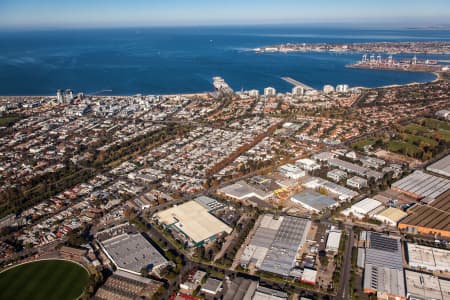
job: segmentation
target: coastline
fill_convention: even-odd
[[[406,86],[410,86],[423,84],[434,83],[444,79],[442,72],[434,71],[432,72],[415,70],[411,70],[379,69],[355,68],[345,66],[347,67],[344,68],[357,69],[376,71],[392,71],[399,72],[422,73],[432,74],[435,76],[434,79],[421,82],[411,82],[403,84],[391,84],[378,86],[374,87],[358,86],[352,86],[352,88],[369,89],[385,88]],[[184,93],[156,94],[150,94],[136,93],[128,94],[106,95],[95,95],[91,98],[122,97],[131,97],[140,94],[144,96],[177,97],[175,96],[186,97],[205,97],[214,92],[213,90],[209,91],[204,91]],[[51,94],[49,95],[0,95],[0,97],[7,98],[17,98],[21,97],[36,98],[42,97],[49,98],[56,98],[56,94]],[[89,94],[86,95],[89,96]]]
[[[436,76],[435,77],[432,81],[422,82],[413,82],[405,84],[397,84],[385,85],[377,87],[376,87],[373,89],[379,88],[388,88],[401,87],[414,86],[423,84],[434,83],[444,79],[441,74],[442,73],[436,72],[422,72],[425,73],[433,74]],[[359,88],[364,89],[372,89],[372,88],[363,87],[359,87]],[[397,70],[400,72],[401,72],[401,70]],[[416,72],[414,71],[409,71],[412,72]]]
[[[149,94],[135,93],[131,94],[105,95],[97,95],[91,96],[92,98],[107,97],[131,97],[136,95],[141,94],[144,96],[151,96],[172,97],[180,96],[185,97],[203,97],[213,92],[214,91],[209,91],[211,92],[204,92],[188,93],[166,94]],[[56,94],[51,94],[49,95],[0,95],[0,97],[11,97],[9,98],[18,97],[30,97],[30,98],[34,97],[38,98],[39,97],[56,98]],[[89,94],[86,95],[89,96]]]
[[[272,53],[319,52],[338,53],[361,54],[373,53],[395,55],[416,55],[420,54],[427,55],[450,55],[450,50],[447,49],[450,45],[450,42],[437,40],[431,41],[412,42],[408,41],[374,41],[341,43],[331,42],[301,43],[285,43],[268,45],[251,49],[257,53]]]
[[[432,74],[436,77],[432,80],[428,80],[423,82],[413,82],[402,84],[391,84],[373,87],[357,86],[352,86],[352,88],[369,89],[386,88],[406,86],[411,86],[423,84],[434,83],[444,79],[441,72],[430,72],[422,71],[424,72],[413,70],[415,71],[403,70],[377,70],[380,71],[390,71],[418,73],[425,73]],[[101,98],[112,97],[116,98],[123,97],[132,97],[138,94],[142,94],[144,96],[174,97],[178,96],[183,97],[205,97],[214,92],[215,91],[202,91],[204,92],[186,93],[164,94],[150,94],[134,93],[130,94],[108,95],[96,95],[91,97],[96,98]],[[0,97],[7,98],[17,98],[21,97],[36,98],[42,97],[49,98],[56,98],[56,95],[0,95]]]

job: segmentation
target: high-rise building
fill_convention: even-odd
[[[62,90],[58,89],[56,94],[57,96],[57,102],[59,103],[63,103],[64,101],[64,92]]]
[[[58,89],[56,94],[58,103],[70,103],[74,98],[73,92],[72,90],[68,89],[64,91],[60,89]]]
[[[323,90],[324,93],[326,94],[333,93],[335,90],[333,86],[331,85],[324,85]]]
[[[254,97],[258,97],[259,95],[259,90],[253,89],[255,90],[250,90],[249,92],[249,96]]]
[[[296,96],[300,96],[304,95],[304,88],[300,86],[295,86],[292,90],[292,95]]]
[[[346,84],[340,84],[336,86],[336,92],[341,93],[347,93],[349,89],[349,86]]]
[[[65,101],[68,102],[72,101],[74,99],[72,90],[68,89],[65,92]]]
[[[264,89],[264,95],[267,96],[275,96],[276,94],[276,89],[272,87],[268,87]]]

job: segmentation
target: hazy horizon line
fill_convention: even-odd
[[[70,30],[84,30],[107,29],[144,29],[185,28],[212,28],[253,27],[303,27],[320,27],[329,28],[333,27],[354,29],[356,27],[363,29],[400,29],[421,30],[432,29],[436,30],[443,29],[450,29],[450,22],[446,24],[442,23],[416,24],[401,22],[367,22],[357,20],[353,21],[347,21],[343,22],[335,21],[305,22],[266,22],[244,23],[233,23],[201,24],[203,23],[195,24],[132,24],[128,25],[124,24],[118,25],[109,24],[85,25],[69,25],[65,26],[53,25],[43,25],[39,26],[33,25],[27,25],[4,27],[0,27],[0,31],[47,31]]]

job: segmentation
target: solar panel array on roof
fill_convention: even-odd
[[[287,216],[282,216],[275,221],[273,214],[263,216],[259,226],[255,233],[250,244],[247,248],[250,256],[241,257],[241,264],[256,260],[256,266],[264,271],[280,274],[285,276],[289,276],[290,272],[294,265],[298,250],[304,243],[310,227],[310,220]]]
[[[365,264],[371,264],[377,266],[398,269],[402,269],[403,265],[400,240],[374,232],[368,232],[368,247],[370,247],[366,249],[366,259]]]
[[[310,221],[305,219],[290,217],[285,217],[279,229],[276,234],[272,243],[265,257],[261,266],[261,270],[283,275],[288,276],[291,270],[294,265],[296,256],[299,249],[303,244],[306,238],[306,235],[309,229]]]
[[[399,250],[399,241],[396,239],[391,238],[378,233],[372,232],[370,232],[370,248],[372,248],[385,251],[394,252],[398,252]]]
[[[381,294],[386,293],[390,295],[405,297],[405,292],[403,270],[403,263],[400,239],[394,238],[374,232],[367,232],[368,244],[368,248],[365,249],[364,280],[363,284],[364,289],[375,290]]]

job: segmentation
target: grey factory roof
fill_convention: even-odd
[[[305,190],[293,196],[292,199],[293,201],[302,203],[319,211],[320,211],[326,208],[331,207],[337,204],[337,202],[331,198],[327,196],[321,194],[314,191]]]
[[[330,159],[329,162],[330,165],[342,168],[350,172],[353,172],[357,174],[363,174],[368,170],[364,167],[360,166],[356,164],[341,160],[342,159],[332,158],[334,159]]]
[[[330,171],[327,174],[327,176],[333,176],[333,175],[337,177],[346,177],[347,175],[348,174],[344,171],[339,169],[334,169]]]
[[[257,289],[253,298],[253,300],[279,300],[288,299],[288,294],[285,292],[280,291],[260,286]]]
[[[220,189],[217,191],[226,194],[227,196],[235,198],[241,200],[246,198],[255,197],[256,197],[261,200],[265,200],[266,199],[272,195],[272,193],[267,193],[246,183],[245,181],[238,181],[238,182]]]
[[[378,233],[372,232],[368,232],[368,247],[365,254],[365,263],[374,265],[382,267],[385,267],[402,270],[403,266],[401,248],[401,243],[399,239],[394,238]]]
[[[333,153],[329,152],[323,152],[313,155],[313,159],[320,161],[327,161],[335,157],[335,155]]]
[[[402,252],[400,239],[395,238],[374,232],[368,232],[367,235],[368,246],[365,250],[365,265],[364,282],[363,284],[365,289],[371,289],[381,293],[387,293],[392,295],[405,296],[405,290],[403,270]]]
[[[439,160],[427,167],[427,169],[428,171],[448,177],[450,177],[450,154]]]
[[[365,248],[358,248],[357,261],[357,266],[360,268],[364,268],[365,260]]]
[[[253,295],[258,285],[258,282],[243,278],[244,277],[236,277],[232,282],[226,282],[225,293],[223,297],[224,300],[240,300],[244,299],[249,300]]]
[[[348,200],[353,198],[359,195],[358,193],[352,190],[337,184],[321,178],[317,177],[309,177],[311,178],[305,180],[303,184],[304,186],[308,188],[315,189],[321,187],[325,188],[326,189],[330,192],[338,195],[340,200]]]
[[[252,239],[249,246],[246,247],[252,250],[249,257],[243,257],[240,263],[257,260],[256,264],[261,270],[281,275],[288,276],[294,265],[298,250],[304,243],[310,227],[310,220],[288,216],[282,216],[275,220],[273,215],[266,215],[262,217],[261,222]]]
[[[358,175],[367,177],[368,178],[372,177],[377,179],[383,177],[383,174],[379,172],[375,171],[359,165],[345,161],[340,159],[335,158],[329,160],[329,165],[334,166],[352,173],[358,174]]]
[[[111,238],[102,242],[103,247],[106,251],[108,255],[113,261],[118,268],[136,273],[140,273],[142,268],[150,267],[155,268],[167,263],[167,260],[140,234],[131,234],[125,233]]]
[[[370,289],[375,290],[379,293],[386,293],[390,295],[393,295],[405,297],[406,293],[405,292],[404,275],[403,270],[393,269],[385,267],[368,264],[366,263],[364,273],[364,284],[363,282],[364,289]]]
[[[425,198],[425,197],[434,199],[443,193],[450,189],[450,180],[439,177],[425,173],[421,171],[415,171],[415,172],[404,178],[392,184],[392,187],[411,195],[421,198]]]
[[[354,176],[350,178],[347,181],[347,183],[359,184],[362,185],[367,184],[367,180],[358,176]]]
[[[396,269],[401,269],[402,267],[402,259],[401,254],[397,255],[391,255],[389,252],[371,248],[367,248],[365,254],[366,264],[369,264]]]
[[[310,224],[310,220],[292,217],[284,217],[284,219],[261,265],[261,270],[283,275],[288,276],[291,270],[294,265],[296,256],[299,249],[304,243]]]
[[[202,286],[202,291],[206,292],[210,292],[215,293],[222,285],[222,281],[217,279],[212,278],[208,278],[204,284]]]
[[[194,199],[194,200],[205,208],[209,211],[214,211],[225,207],[225,205],[214,199],[206,196],[201,196]]]
[[[272,228],[267,228],[259,227],[253,237],[252,242],[251,244],[260,247],[264,247],[269,248],[277,233],[277,230],[271,229]]]

